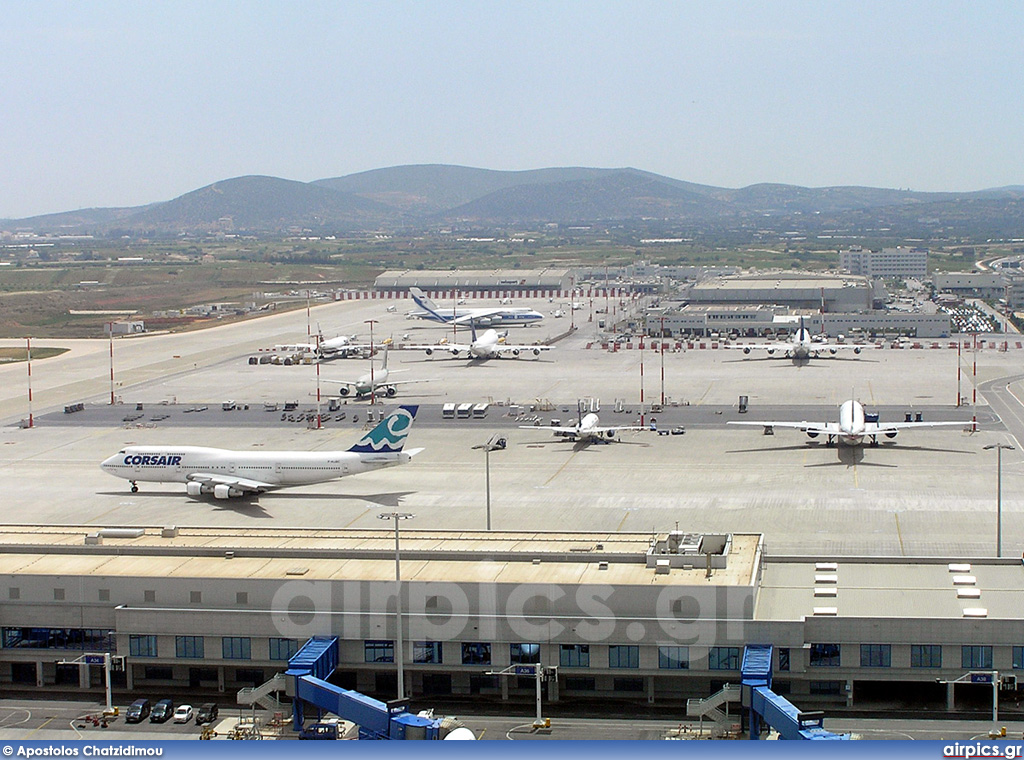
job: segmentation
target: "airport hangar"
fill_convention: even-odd
[[[406,616],[407,657],[414,693],[443,692],[503,695],[503,686],[486,672],[531,657],[561,669],[548,691],[561,698],[617,694],[662,699],[704,694],[738,677],[733,656],[745,643],[770,642],[777,646],[776,672],[801,704],[854,702],[884,681],[891,692],[941,703],[945,692],[935,682],[990,668],[1011,674],[1020,669],[1020,561],[839,556],[830,549],[790,557],[765,555],[760,535],[705,531],[727,564],[699,539],[685,535],[673,553],[670,534],[649,532],[475,533],[459,529],[402,532],[411,542],[426,536],[426,546],[403,559],[408,611],[422,597],[423,614]],[[389,530],[330,530],[319,525],[253,532],[258,522],[198,503],[192,521],[221,520],[220,528],[146,529],[141,536],[99,529],[105,519],[124,525],[141,510],[101,487],[96,494],[78,493],[93,512],[85,524],[4,528],[0,551],[4,561],[0,682],[83,683],[99,676],[55,661],[107,646],[127,658],[132,688],[154,694],[168,687],[230,689],[268,677],[309,632],[315,616],[302,614],[328,590],[333,617],[330,631],[343,639],[340,679],[370,691],[389,684],[394,634],[386,599],[394,580]],[[202,386],[210,375],[167,371],[192,358],[181,346],[186,339],[213,373],[266,371],[241,365],[260,320],[194,336],[160,336],[136,346],[163,345],[149,360],[157,371],[137,391],[151,401],[169,389]],[[90,432],[75,451],[61,449],[62,430],[40,431],[41,463],[82,459],[81,474],[93,472],[98,433]],[[477,618],[477,631],[412,627],[449,621],[442,593],[425,584],[447,584],[452,599],[459,602],[469,580],[486,598],[467,593],[467,616]],[[285,583],[314,583],[304,598],[283,597],[294,614],[282,621],[274,599]],[[356,620],[373,628],[345,629],[346,582],[359,584]],[[691,373],[722,372],[708,352],[688,357]],[[626,357],[590,352],[567,352],[566,362],[622,361]],[[681,442],[723,448],[707,430],[692,431]],[[11,489],[21,490],[33,480],[8,459]],[[183,499],[156,494],[154,508],[165,518]],[[611,619],[615,627],[596,639],[578,625]],[[714,516],[725,524],[747,522],[745,508],[730,508]],[[484,636],[478,631],[494,609],[508,619]],[[352,311],[353,325],[381,305],[331,306]],[[885,352],[904,363],[926,358],[927,352]],[[765,380],[793,387],[789,372]],[[52,483],[42,483],[39,498],[52,500]],[[810,526],[807,542],[829,544],[828,533],[816,539]],[[510,681],[504,688],[513,696],[529,694]],[[33,432],[5,432],[5,444]],[[103,367],[105,351],[84,356]],[[146,523],[159,526],[153,511],[142,509]],[[81,508],[68,503],[60,511],[82,515]],[[228,370],[225,351],[240,354]],[[761,478],[757,487],[764,493],[774,481]],[[560,472],[567,466],[560,458],[549,467]],[[667,587],[668,610],[657,608]],[[388,474],[408,483],[402,468]],[[737,374],[755,365],[729,365]],[[68,376],[79,394],[83,380]],[[905,534],[913,511],[903,513]],[[601,602],[581,609],[579,599]],[[718,480],[733,467],[710,473]],[[586,597],[595,583],[601,595]],[[705,522],[697,511],[682,513]]]
[[[375,278],[374,291],[386,293],[407,293],[410,287],[418,287],[427,293],[456,293],[470,298],[491,297],[531,297],[565,293],[567,296],[572,287],[572,269],[539,269],[475,270],[388,270]]]
[[[615,697],[653,702],[706,696],[739,679],[740,654],[747,643],[774,644],[774,689],[802,705],[858,704],[859,696],[953,709],[959,693],[951,683],[971,671],[999,671],[1004,684],[1024,673],[1019,562],[846,558],[826,562],[804,557],[766,557],[761,534],[491,532],[406,530],[402,536],[403,633],[407,690],[417,698],[479,695],[502,699],[530,697],[535,687],[533,677],[499,677],[495,672],[534,662],[557,670],[546,684],[547,700]],[[338,637],[340,661],[331,681],[343,687],[387,697],[395,691],[394,544],[389,530],[152,528],[95,530],[93,526],[26,527],[0,527],[1,626],[0,683],[20,688],[49,685],[102,688],[102,666],[58,663],[87,651],[126,655],[126,669],[115,675],[115,684],[136,694],[183,690],[217,692],[259,686],[287,668],[287,660],[312,635]]]

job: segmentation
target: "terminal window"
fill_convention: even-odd
[[[436,664],[442,664],[442,646],[441,642],[429,641],[413,641],[413,663]]]
[[[925,645],[915,644],[911,646],[911,668],[942,668],[942,650],[941,645]]]
[[[113,639],[109,630],[103,629],[53,628],[35,628],[3,627],[0,642],[4,648],[65,649],[101,651],[113,651],[114,647]]]
[[[887,668],[891,666],[891,645],[885,644],[862,644],[860,648],[860,661],[861,667]]]
[[[712,647],[709,651],[708,666],[710,670],[739,670],[739,647]]]
[[[821,643],[812,643],[810,649],[809,665],[823,667],[839,667],[840,663],[840,646],[837,644]]]
[[[131,656],[142,657],[157,657],[157,636],[153,635],[129,635],[129,652]]]
[[[659,646],[659,669],[689,669],[689,662],[688,647],[684,646]]]
[[[204,656],[204,638],[201,636],[175,636],[176,652],[176,658],[202,659]]]
[[[1013,652],[1012,667],[1015,669],[1024,669],[1024,646],[1013,646]]]
[[[222,653],[223,659],[239,659],[246,660],[251,659],[251,639],[248,637],[222,637]]]
[[[368,640],[364,642],[364,661],[369,663],[380,662],[384,662],[389,663],[394,662],[394,642],[390,640]]]
[[[585,668],[590,667],[590,656],[588,644],[562,644],[560,647],[560,656],[559,663],[560,667],[576,667]]]
[[[540,645],[537,643],[512,643],[510,646],[510,662],[513,664],[532,664],[540,662]]]
[[[491,665],[491,644],[480,642],[465,642],[461,644],[462,654],[462,664],[467,665]]]
[[[609,668],[639,668],[639,645],[609,645]]]
[[[967,668],[992,669],[992,646],[980,646],[964,645],[962,648],[962,667]]]
[[[298,651],[298,642],[296,639],[284,638],[269,638],[269,656],[271,660],[281,661],[288,660]]]
[[[790,671],[790,648],[778,648],[778,671]]]

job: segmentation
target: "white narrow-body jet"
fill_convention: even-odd
[[[353,396],[357,398],[363,398],[379,392],[388,397],[394,397],[397,393],[397,385],[427,382],[427,380],[402,380],[396,381],[390,378],[394,375],[407,370],[388,370],[388,345],[385,345],[381,367],[360,376],[354,380],[336,380],[326,379],[327,382],[340,382],[339,394],[344,397]]]
[[[836,443],[852,446],[860,446],[867,443],[873,446],[878,446],[878,436],[894,439],[901,430],[916,428],[943,427],[964,427],[970,423],[966,421],[939,421],[935,422],[923,421],[882,422],[868,418],[861,403],[851,399],[843,403],[839,408],[839,422],[741,421],[731,421],[726,424],[763,427],[767,431],[777,427],[799,429],[812,439],[822,435],[826,436],[826,445],[831,446]]]
[[[99,465],[107,473],[130,481],[132,492],[138,492],[138,482],[185,483],[187,495],[194,498],[209,494],[218,499],[228,499],[293,486],[313,484],[360,473],[408,463],[421,449],[404,450],[404,445],[418,410],[418,406],[402,406],[389,414],[354,445],[345,451],[238,451],[207,447],[168,445],[128,446]]]

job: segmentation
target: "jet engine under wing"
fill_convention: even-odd
[[[191,473],[186,480],[187,484],[195,483],[215,493],[215,487],[220,486],[243,493],[251,493],[258,494],[278,487],[272,484],[245,478],[235,477],[228,475],[209,473]]]
[[[503,355],[510,354],[514,356],[518,356],[520,352],[525,353],[533,352],[536,355],[543,351],[549,351],[553,347],[545,345],[510,345],[501,343],[496,346],[498,353]]]

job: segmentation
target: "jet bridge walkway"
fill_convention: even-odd
[[[762,721],[776,730],[783,739],[794,740],[849,740],[849,734],[836,734],[823,729],[823,714],[819,712],[802,712],[785,698],[771,691],[773,651],[772,645],[753,644],[745,646],[741,668],[742,703],[750,709],[750,722],[749,739],[759,740]]]
[[[400,740],[441,738],[441,721],[422,717],[407,712],[407,702],[385,703],[357,692],[344,689],[326,682],[338,663],[338,638],[313,637],[289,661],[288,669],[285,674],[287,695],[293,697],[293,726],[296,732],[302,732],[305,706],[310,705],[318,711],[318,717],[326,711],[359,725],[359,739],[387,739]]]

